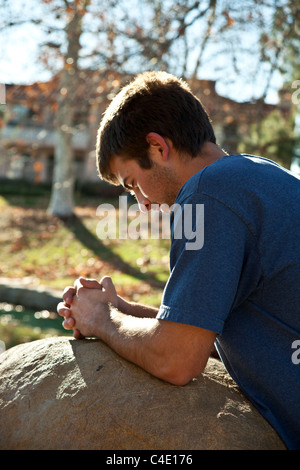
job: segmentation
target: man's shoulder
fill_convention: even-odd
[[[210,195],[214,196],[220,193],[240,191],[241,188],[245,188],[253,183],[257,178],[259,173],[264,173],[262,165],[281,167],[270,160],[261,157],[244,154],[234,154],[226,155],[215,162],[209,165],[191,177],[182,187],[178,195],[178,202],[182,202],[188,198],[201,194],[209,196]]]
[[[268,188],[273,191],[274,184],[278,183],[284,187],[286,184],[299,182],[299,178],[288,170],[282,167],[278,163],[263,157],[246,154],[235,154],[225,156],[208,166],[192,177],[183,188],[182,195],[187,196],[197,192],[208,196],[213,195],[253,191],[257,194],[261,192],[268,191]]]
[[[210,184],[215,180],[216,184],[220,184],[223,180],[225,185],[231,180],[237,183],[240,181],[244,184],[251,184],[253,180],[257,180],[260,174],[263,178],[267,178],[269,172],[274,170],[277,172],[281,170],[284,171],[276,162],[262,157],[246,154],[234,154],[230,155],[227,155],[218,160],[214,163],[206,167],[203,171],[203,175],[202,182],[205,183],[208,179]]]
[[[284,218],[287,206],[298,220],[299,214],[300,188],[300,178],[271,160],[262,157],[245,154],[238,155],[227,155],[223,157],[194,175],[185,184],[181,189],[175,202],[181,205],[189,203],[194,204],[221,204],[240,216],[244,220],[255,219],[258,212],[262,215],[267,207],[269,212],[279,211]]]

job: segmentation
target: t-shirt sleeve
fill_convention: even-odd
[[[157,318],[169,320],[200,327],[221,334],[230,311],[247,298],[258,284],[260,275],[259,258],[256,248],[255,238],[247,224],[235,213],[221,202],[208,196],[202,195],[196,198],[190,197],[181,208],[184,215],[186,206],[193,206],[194,218],[189,232],[189,222],[182,221],[182,231],[174,229],[174,222],[171,230],[172,240],[170,255],[170,276],[164,291],[161,306],[158,313]],[[194,209],[199,206],[198,216]]]

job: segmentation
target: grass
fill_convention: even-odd
[[[29,193],[26,188],[22,191],[7,191],[7,187],[0,186],[0,248],[1,252],[0,269],[0,277],[16,279],[27,279],[32,286],[40,285],[62,291],[68,285],[72,285],[79,276],[99,279],[105,275],[111,276],[119,294],[126,299],[159,306],[164,285],[168,278],[169,270],[169,239],[99,239],[97,235],[97,226],[101,222],[95,213],[99,204],[108,201],[98,197],[77,196],[74,218],[66,222],[48,214],[47,209],[49,198],[49,190],[31,188]],[[49,330],[58,334],[63,333],[54,321],[48,318],[52,326],[43,324],[44,319],[32,312],[21,313],[21,307],[12,306],[9,312],[0,309],[0,340],[13,345],[29,337],[34,338],[49,334]],[[112,204],[118,209],[118,198],[108,200]],[[24,329],[17,334],[17,329]]]

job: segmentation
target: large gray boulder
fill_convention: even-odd
[[[218,360],[211,358],[203,375],[184,386],[174,386],[153,377],[136,366],[122,359],[99,340],[77,340],[64,337],[56,337],[19,345],[8,350],[0,356],[0,449],[44,449],[153,450],[235,449],[285,449],[284,445],[273,429],[241,393]]]

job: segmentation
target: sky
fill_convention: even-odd
[[[10,40],[9,35],[5,38],[5,44],[0,39],[0,51],[6,50],[0,57],[0,83],[5,84],[31,84],[36,81],[48,81],[51,77],[51,72],[42,68],[37,59],[38,56],[39,32],[25,28]],[[251,84],[241,79],[232,83],[218,79],[216,90],[220,95],[229,97],[237,101],[248,101],[255,93],[259,94],[260,90],[257,88],[257,84]],[[282,79],[278,73],[272,81],[272,86],[267,96],[266,101],[268,103],[274,104],[278,103],[278,90],[282,85]],[[214,80],[215,76],[213,70],[207,69],[205,74],[201,74],[201,79],[209,79]],[[245,68],[252,66],[245,61]]]
[[[38,81],[48,81],[51,77],[51,72],[44,69],[38,60],[39,48],[39,44],[45,39],[37,25],[24,24],[16,28],[7,28],[4,33],[0,34],[0,83],[7,83],[28,84]],[[240,57],[240,61],[239,65],[242,72],[238,79],[232,81],[233,72],[227,64],[228,58],[226,55],[218,57],[218,68],[224,70],[224,73],[216,77],[215,62],[209,58],[209,50],[205,62],[205,66],[200,69],[200,79],[208,79],[215,80],[217,77],[216,90],[221,96],[225,96],[237,101],[249,101],[254,97],[258,97],[262,90],[263,84],[263,80],[258,77],[252,82],[251,75],[257,66],[251,57],[251,54]],[[282,79],[279,74],[275,75],[265,102],[275,104],[278,102],[278,90],[282,85]],[[264,71],[260,70],[261,77],[263,77]],[[248,39],[244,33],[244,39]]]

